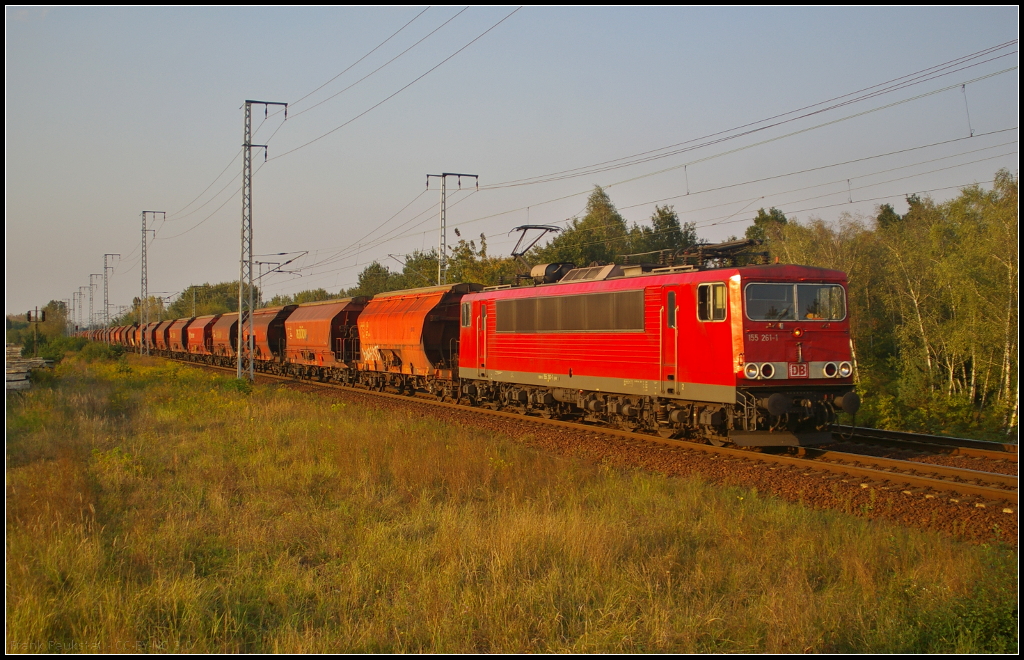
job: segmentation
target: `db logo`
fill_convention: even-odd
[[[788,366],[788,374],[789,378],[808,378],[809,375],[807,363],[790,363]]]

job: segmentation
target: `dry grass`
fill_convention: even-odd
[[[587,652],[1016,651],[1016,557],[1010,548],[964,546],[931,534],[880,525],[835,513],[811,511],[748,491],[582,464],[527,451],[508,440],[414,416],[393,417],[331,400],[269,387],[239,388],[230,380],[187,368],[133,360],[130,370],[111,362],[69,362],[55,382],[7,404],[7,651],[420,652]]]

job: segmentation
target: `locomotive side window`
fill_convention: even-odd
[[[644,331],[644,302],[643,291],[616,292],[550,297],[527,298],[496,301],[497,332],[533,333],[538,332],[636,331]]]
[[[784,321],[789,320],[841,320],[846,317],[845,294],[843,286],[828,284],[782,284],[750,283],[745,290],[746,314],[750,320]]]
[[[722,321],[726,319],[727,309],[726,287],[724,283],[708,283],[698,285],[698,301],[697,308],[699,321]]]
[[[461,327],[469,327],[471,324],[471,304],[467,302],[461,304]]]
[[[667,308],[666,312],[667,316],[667,328],[676,328],[676,296],[675,292],[669,292],[667,296]]]

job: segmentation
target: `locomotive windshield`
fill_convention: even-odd
[[[843,286],[831,284],[783,284],[751,283],[745,288],[746,316],[751,320],[785,321],[790,320],[842,320],[846,317],[845,294]]]

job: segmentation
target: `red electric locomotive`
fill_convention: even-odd
[[[801,266],[757,265],[700,270],[691,266],[658,268],[610,266],[575,269],[559,281],[533,287],[489,289],[462,299],[459,373],[462,393],[472,401],[553,416],[568,416],[676,437],[749,446],[817,444],[830,441],[837,408],[854,414],[860,402],[853,390],[851,352],[843,272]]]

